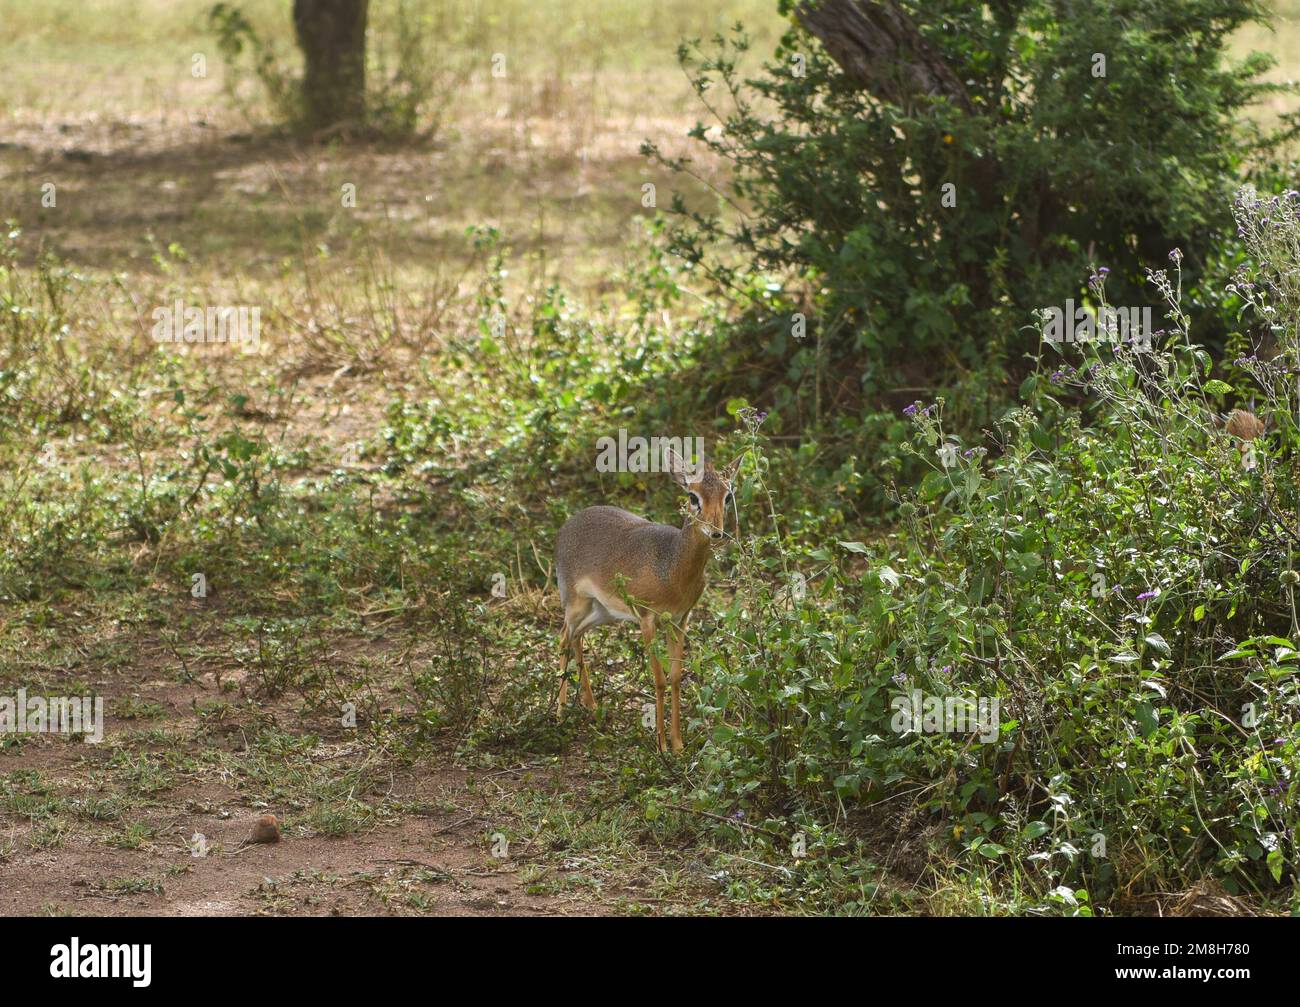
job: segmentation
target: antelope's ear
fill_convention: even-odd
[[[678,452],[671,447],[665,447],[664,456],[669,472],[677,484],[683,488],[689,488],[690,484],[698,482],[701,477],[701,473],[687,465]]]
[[[721,474],[728,487],[734,491],[741,466],[747,452],[743,452],[723,469]]]

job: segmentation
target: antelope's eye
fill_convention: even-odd
[[[700,498],[696,493],[692,492],[689,495],[691,505],[697,510],[702,509],[702,503]]]
[[[731,492],[727,492],[724,498],[724,506],[730,506],[732,502],[733,497]]]

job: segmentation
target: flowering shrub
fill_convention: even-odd
[[[1166,303],[1167,328],[1148,353],[1119,342],[1046,347],[1016,406],[976,445],[945,428],[943,400],[905,408],[914,428],[913,449],[929,473],[898,501],[904,524],[891,539],[870,546],[851,541],[792,555],[774,535],[746,542],[735,600],[702,658],[702,716],[707,734],[693,796],[710,806],[789,815],[814,830],[891,798],[894,828],[920,836],[937,825],[964,849],[970,866],[1009,880],[1045,907],[1090,905],[1120,909],[1144,892],[1173,891],[1212,873],[1228,891],[1279,902],[1300,875],[1300,703],[1295,551],[1300,542],[1299,401],[1300,223],[1294,194],[1266,200],[1245,189],[1234,209],[1252,258],[1235,282],[1252,306],[1247,323],[1266,322],[1257,351],[1239,364],[1254,386],[1234,386],[1216,376],[1180,305],[1181,253],[1148,278]],[[912,695],[996,699],[998,730],[936,728],[914,717]],[[750,507],[766,499],[761,432],[754,427]],[[791,569],[809,572],[802,602],[763,586]],[[1105,277],[1094,282],[1097,303],[1105,305]],[[1224,409],[1256,398],[1256,411]]]

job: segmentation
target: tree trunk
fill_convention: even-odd
[[[819,40],[850,81],[877,100],[915,113],[935,98],[947,99],[964,117],[977,114],[969,92],[956,74],[894,0],[805,0],[795,9],[799,22]],[[969,182],[976,205],[992,213],[1002,201],[1000,181],[1003,169],[992,154],[964,155],[958,150],[954,155],[967,161],[963,177]],[[990,280],[987,270],[979,266],[962,271],[975,303],[983,305],[990,301]],[[933,191],[939,183],[938,177],[925,177],[925,184]],[[1034,215],[1034,223],[1045,225],[1049,222]]]
[[[964,112],[973,111],[970,97],[962,83],[911,21],[892,0],[808,0],[797,7],[796,15],[805,28],[818,38],[851,80],[877,98],[911,111],[920,96],[945,96]]]
[[[293,18],[298,44],[304,55],[304,75],[302,85],[303,112],[308,129],[319,130],[346,123],[362,123],[365,117],[365,37],[369,0],[293,0]]]

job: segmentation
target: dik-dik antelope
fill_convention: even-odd
[[[581,700],[588,709],[596,708],[583,655],[582,637],[590,628],[618,621],[639,622],[654,678],[656,694],[656,731],[660,752],[668,749],[664,723],[664,684],[671,683],[671,743],[674,753],[682,751],[680,690],[686,622],[705,586],[705,569],[713,545],[723,539],[727,509],[732,506],[732,488],[741,457],[719,472],[709,463],[690,469],[671,448],[664,453],[669,472],[689,496],[685,520],[681,528],[651,522],[622,509],[609,506],[589,507],[570,518],[558,533],[555,552],[557,579],[565,626],[561,635],[561,685],[556,714],[562,716],[568,688],[567,671],[571,652],[579,663]],[[652,645],[660,620],[667,621],[668,678]]]

